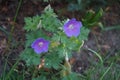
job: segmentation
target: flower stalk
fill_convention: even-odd
[[[67,52],[65,52],[65,56],[64,69],[62,71],[62,75],[63,77],[69,75],[71,72],[71,67],[68,56]]]

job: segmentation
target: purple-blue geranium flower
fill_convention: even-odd
[[[76,21],[75,17],[74,19],[73,17],[72,19],[65,23],[63,29],[66,35],[69,37],[75,36],[76,38],[80,33],[80,28],[82,27],[82,23],[80,21]]]
[[[39,54],[43,52],[47,52],[48,50],[49,45],[49,41],[46,40],[42,38],[39,38],[37,39],[33,42],[31,46],[37,54]]]

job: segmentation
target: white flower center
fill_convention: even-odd
[[[38,44],[41,48],[43,46],[43,42],[39,42]]]
[[[68,28],[71,29],[75,28],[74,27],[73,24],[70,24]]]

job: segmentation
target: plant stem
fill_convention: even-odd
[[[20,0],[18,6],[14,17],[13,22],[16,22],[16,17],[17,19],[18,14],[22,1],[23,0]],[[15,26],[13,25],[12,25],[9,37],[8,43],[10,46],[10,41],[12,41],[12,37]]]
[[[99,53],[98,53],[93,50],[89,48],[88,49],[88,50],[95,54],[99,59],[101,63],[102,64],[103,64],[103,60]]]
[[[100,79],[101,80],[103,80],[103,78],[111,68],[113,64],[112,62],[110,66],[107,70],[106,70]]]
[[[16,13],[13,20],[15,22],[20,8],[22,1],[23,0],[20,0],[17,8]],[[11,29],[11,33],[13,33],[14,29],[14,24]]]
[[[71,64],[70,66],[68,55],[66,51],[64,50],[65,57],[64,68],[66,68],[62,70],[62,77],[69,75],[71,72]]]
[[[6,79],[4,80],[8,80],[12,72],[15,68],[20,60],[20,57],[19,60],[18,58],[16,62],[11,69],[6,76]]]
[[[4,79],[5,77],[5,73],[7,64],[7,60],[9,56],[9,53],[6,60],[5,59],[5,64],[3,74],[3,80],[6,80]]]

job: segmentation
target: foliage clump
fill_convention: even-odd
[[[88,24],[86,21],[86,19],[83,20],[83,23],[74,19],[70,19],[62,20],[58,19],[57,15],[55,14],[53,9],[48,5],[40,16],[38,15],[33,17],[29,17],[25,18],[25,25],[24,29],[27,31],[26,35],[26,39],[25,50],[22,52],[21,57],[24,61],[25,60],[27,66],[29,67],[34,66],[37,71],[37,73],[35,72],[33,76],[33,80],[49,80],[46,78],[49,78],[51,80],[71,80],[76,79],[74,80],[79,80],[79,76],[71,71],[71,66],[69,62],[69,58],[71,57],[71,53],[74,51],[79,51],[82,46],[84,42],[85,39],[86,41],[89,33],[89,24],[88,26],[84,26]],[[48,48],[44,47],[48,50],[44,50],[42,54],[42,52],[39,53],[39,51],[41,51],[44,45],[44,43],[45,42],[41,43],[41,40],[38,41],[38,39],[44,39],[43,41],[49,41],[50,43]],[[79,29],[81,30],[76,30],[75,28]],[[67,29],[67,31],[65,30],[63,29]],[[53,77],[48,77],[51,76]],[[34,44],[34,48],[33,46]],[[64,28],[65,27],[67,28]],[[38,49],[40,50],[37,50]],[[36,68],[37,66],[37,69]]]

